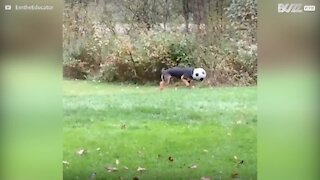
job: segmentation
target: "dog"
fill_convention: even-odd
[[[188,87],[190,86],[190,82],[193,80],[203,81],[206,76],[206,71],[202,68],[181,67],[172,67],[174,68],[165,69],[167,70],[163,69],[162,68],[161,73],[160,90],[163,90],[165,86],[169,84],[172,77],[180,78],[183,83]]]

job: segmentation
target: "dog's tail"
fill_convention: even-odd
[[[161,80],[164,81],[164,78],[165,68],[162,68],[161,71]]]
[[[165,70],[165,68],[162,68],[161,70],[161,74],[163,74]]]

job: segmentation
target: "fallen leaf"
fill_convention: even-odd
[[[84,155],[85,151],[84,149],[81,149],[77,151],[77,154],[80,155]]]
[[[119,160],[117,158],[115,162],[117,166],[118,164],[119,166]]]
[[[142,172],[146,170],[147,169],[139,166],[137,169],[138,172]]]
[[[63,161],[61,162],[65,165],[69,165],[71,164],[67,161]]]
[[[170,155],[168,159],[168,160],[172,162],[174,161],[174,160]]]
[[[126,129],[126,124],[122,124],[121,127],[121,129]]]
[[[239,178],[239,173],[235,172],[231,174],[231,178],[236,179],[234,178]]]
[[[124,166],[124,169],[126,170],[130,169],[126,166]]]
[[[115,167],[109,166],[105,168],[107,171],[108,172],[113,172],[119,170]]]
[[[238,160],[238,157],[236,156],[233,157],[235,158],[233,159]]]
[[[210,180],[210,178],[208,177],[201,177],[200,180]]]
[[[197,167],[197,165],[194,164],[188,168],[192,169],[196,169]]]

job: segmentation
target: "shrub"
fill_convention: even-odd
[[[191,56],[192,52],[192,48],[185,48],[189,45],[185,42],[180,40],[178,36],[174,37],[163,34],[145,34],[140,36],[136,40],[132,40],[130,37],[120,40],[116,49],[116,51],[109,55],[109,59],[104,62],[99,79],[106,81],[129,81],[137,83],[159,80],[161,69],[178,65],[179,66],[186,66],[194,64],[193,59]],[[183,61],[187,59],[189,61]]]
[[[112,82],[122,82],[145,83],[159,81],[161,69],[176,66],[187,66],[202,67],[206,69],[208,74],[207,80],[202,85],[222,86],[229,85],[252,85],[256,84],[257,78],[257,49],[255,39],[256,18],[255,5],[254,1],[248,0],[243,3],[237,0],[232,2],[230,7],[225,11],[229,18],[224,20],[224,26],[217,28],[210,28],[204,25],[197,31],[188,33],[174,29],[164,31],[152,29],[146,31],[145,28],[139,29],[140,26],[136,24],[116,24],[99,17],[99,8],[94,9],[90,6],[84,6],[76,4],[72,7],[67,6],[65,16],[63,29],[64,31],[64,55],[63,70],[65,78],[85,79]],[[246,30],[240,30],[242,26],[246,26]],[[125,29],[119,33],[115,29]],[[235,8],[238,3],[241,8]],[[249,8],[245,8],[248,4]]]

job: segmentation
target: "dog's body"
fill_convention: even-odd
[[[163,90],[165,85],[170,83],[171,76],[172,77],[180,78],[185,85],[188,86],[190,85],[191,80],[193,80],[193,74],[194,68],[187,68],[173,67],[175,68],[170,68],[165,70],[163,69],[162,68],[161,75],[160,90]]]

